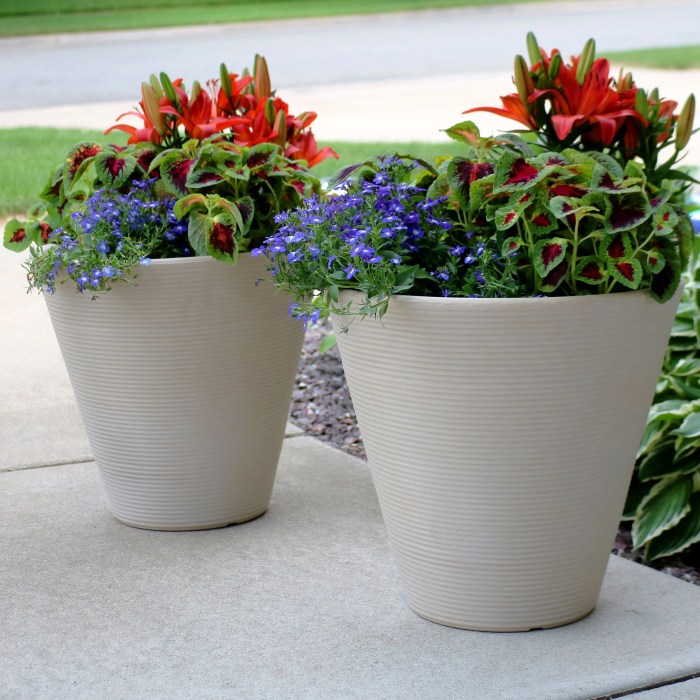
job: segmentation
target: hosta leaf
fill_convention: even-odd
[[[641,503],[633,526],[632,533],[635,548],[639,548],[655,537],[677,524],[688,512],[690,508],[689,502],[693,489],[693,479],[690,475],[679,477],[668,477],[659,482],[653,487],[648,495]]]
[[[471,146],[476,147],[478,143],[480,135],[479,129],[473,121],[463,121],[444,130],[445,133],[451,138],[455,140],[470,144]]]
[[[680,470],[674,468],[673,464],[675,456],[675,449],[673,443],[664,443],[655,449],[641,460],[638,469],[638,476],[641,481],[646,481],[650,479],[655,479],[675,473]]]
[[[192,248],[197,256],[204,256],[208,254],[207,247],[208,234],[212,224],[210,217],[194,210],[190,215],[188,227],[188,239]]]
[[[641,263],[636,259],[624,260],[610,263],[608,269],[611,276],[618,282],[630,289],[638,289],[642,279],[643,273]]]
[[[533,261],[535,269],[540,276],[544,278],[563,260],[566,254],[568,243],[565,239],[561,238],[542,239],[535,244],[533,252]]]
[[[178,219],[181,219],[195,209],[203,208],[206,209],[206,198],[203,194],[193,193],[178,200],[174,205],[173,212]]]
[[[64,188],[67,192],[75,179],[79,177],[87,165],[103,149],[102,145],[92,141],[84,141],[73,147],[66,157],[63,166],[63,176]]]
[[[3,242],[4,246],[8,249],[16,252],[20,252],[28,248],[32,241],[28,231],[26,222],[21,222],[16,219],[12,219],[5,225]]]
[[[597,285],[601,284],[607,280],[608,276],[606,268],[595,256],[588,256],[583,258],[577,263],[575,273],[575,279],[584,283]]]
[[[207,237],[207,250],[208,254],[215,258],[231,263],[235,263],[238,255],[238,244],[236,239],[237,223],[235,219],[231,214],[225,213],[221,213],[211,219]]]
[[[650,421],[646,425],[637,454],[637,460],[643,457],[646,453],[660,445],[661,441],[665,438],[668,431],[668,425],[661,421]],[[674,443],[673,439],[667,439],[666,442],[671,445]]]
[[[648,419],[649,422],[656,420],[675,419],[680,420],[692,412],[698,406],[698,402],[689,402],[682,399],[671,399],[653,405],[649,412]]]
[[[640,504],[648,495],[650,491],[654,486],[656,482],[641,482],[634,473],[627,495],[625,504],[622,515],[622,520],[630,520],[634,518],[638,510]]]
[[[680,552],[700,541],[700,493],[694,493],[690,500],[689,512],[678,524],[648,542],[645,551],[646,558],[650,561],[660,557],[669,556]]]
[[[672,434],[688,438],[700,437],[700,411],[689,414],[680,426]]]
[[[681,359],[668,371],[675,376],[691,376],[696,375],[700,376],[700,359],[690,357],[686,357]]]
[[[100,152],[94,159],[96,171],[100,182],[112,188],[119,188],[127,181],[137,167],[137,162],[136,158],[128,154],[124,155],[112,150]]]
[[[181,151],[171,151],[159,162],[159,166],[161,177],[167,188],[171,193],[180,196],[188,194],[187,180],[190,171],[194,164],[194,160],[190,158]]]

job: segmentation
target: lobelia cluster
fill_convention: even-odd
[[[313,323],[330,310],[341,313],[349,311],[339,300],[339,291],[344,288],[358,290],[362,293],[361,313],[384,315],[390,296],[410,289],[412,294],[428,296],[499,296],[511,277],[514,263],[508,255],[502,257],[489,240],[477,240],[473,233],[451,217],[446,207],[446,197],[429,198],[421,181],[432,182],[436,173],[426,163],[394,157],[378,159],[349,169],[340,174],[333,194],[328,199],[308,198],[299,209],[277,215],[278,231],[251,253],[267,255],[276,284],[296,296],[289,313]],[[352,183],[345,179],[355,174]]]
[[[71,228],[59,227],[48,236],[52,244],[39,251],[33,247],[27,265],[30,287],[46,293],[53,293],[57,277],[63,272],[74,281],[78,291],[100,292],[108,290],[114,281],[132,275],[137,265],[149,265],[152,258],[165,258],[184,257],[192,254],[187,237],[187,220],[179,221],[173,210],[175,199],[171,197],[161,198],[156,192],[155,179],[135,180],[128,193],[104,189],[98,190],[86,201],[83,208],[71,214]]]

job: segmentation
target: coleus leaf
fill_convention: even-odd
[[[5,226],[3,241],[4,247],[12,251],[20,252],[28,248],[32,241],[32,239],[27,229],[27,223],[14,219],[10,219]]]
[[[155,145],[148,142],[140,142],[131,146],[130,147],[130,153],[136,158],[138,166],[144,174],[151,172],[152,164],[158,153],[158,151]]]
[[[133,156],[126,154],[122,154],[112,149],[101,152],[96,156],[94,161],[97,174],[100,182],[112,188],[119,188],[126,183],[129,178],[137,167],[137,159]]]
[[[470,211],[473,215],[484,205],[492,193],[493,190],[494,176],[492,175],[487,177],[478,179],[470,184],[469,193],[469,205]]]
[[[251,148],[245,153],[244,158],[245,166],[249,168],[252,172],[256,172],[270,170],[280,152],[280,148],[276,144],[270,143],[261,143]]]
[[[207,239],[207,251],[209,255],[220,260],[231,263],[235,263],[238,256],[238,243],[236,239],[237,223],[234,217],[228,213],[220,213],[210,219],[210,224]]]
[[[646,261],[647,267],[650,273],[655,274],[659,273],[664,267],[666,263],[665,256],[664,258],[663,254],[657,251],[650,251],[647,255]]]
[[[623,177],[624,171],[621,165],[611,156],[605,153],[594,151],[589,151],[586,155],[597,162],[617,180],[621,180]]]
[[[559,264],[550,271],[542,280],[540,288],[543,292],[550,293],[556,290],[556,289],[561,283],[565,277],[569,269],[568,263],[566,260],[562,260]]]
[[[640,187],[637,185],[628,186],[624,184],[621,178],[616,180],[608,170],[598,163],[593,170],[591,182],[591,189],[600,192],[615,194],[627,193],[640,191]]]
[[[548,173],[546,168],[540,170],[521,156],[513,154],[506,154],[504,157],[500,158],[495,170],[494,192],[522,190],[526,189],[534,185]]]
[[[479,130],[475,123],[471,121],[462,121],[444,130],[445,133],[452,139],[466,143],[476,148],[478,144],[480,136]]]
[[[664,303],[673,297],[678,287],[681,277],[681,269],[679,257],[674,247],[671,243],[662,239],[658,242],[659,248],[663,253],[667,262],[659,272],[652,275],[650,290],[651,296],[660,303]]]
[[[328,189],[331,190],[335,188],[340,184],[346,181],[351,176],[363,168],[371,164],[370,160],[364,162],[350,165],[341,169],[330,178],[328,186]]]
[[[604,283],[608,277],[608,273],[605,267],[596,256],[587,256],[578,261],[575,270],[575,280],[589,284],[598,285]]]
[[[543,239],[535,243],[533,251],[533,261],[536,272],[544,278],[564,260],[568,245],[568,241],[562,238],[550,238],[548,239]]]
[[[73,147],[66,157],[63,166],[63,179],[65,191],[69,191],[74,180],[78,178],[83,171],[96,155],[102,151],[102,145],[92,141],[84,141]]]
[[[695,232],[693,224],[689,216],[685,211],[677,212],[677,221],[675,227],[675,231],[677,236],[680,261],[680,266],[683,270],[687,269],[688,263],[694,246]]]
[[[637,258],[627,259],[609,263],[608,270],[611,276],[618,282],[630,289],[638,289],[642,279],[643,273],[641,264]]]
[[[182,219],[188,214],[190,214],[195,209],[202,209],[206,210],[206,198],[203,194],[197,193],[193,193],[178,200],[174,205],[173,212],[178,219]]]
[[[618,233],[617,235],[607,238],[604,242],[603,253],[608,260],[614,262],[623,260],[631,257],[633,250],[633,244],[631,236],[626,233]]]
[[[435,200],[447,195],[451,194],[452,190],[446,173],[441,173],[433,182],[428,189],[426,195],[426,199],[431,200]]]
[[[494,166],[490,163],[480,163],[471,161],[467,159],[454,157],[449,161],[447,169],[447,177],[454,193],[458,197],[460,205],[463,209],[467,209],[471,183],[490,175],[494,172]]]
[[[515,207],[508,205],[496,209],[493,213],[497,230],[502,231],[508,230],[510,228],[518,221],[523,211],[524,211],[522,207]]]
[[[27,225],[27,233],[30,240],[40,245],[46,245],[49,241],[49,237],[53,230],[51,226],[46,221],[33,221]]]
[[[200,168],[193,166],[187,175],[186,184],[186,188],[196,189],[200,189],[214,186],[224,181],[224,177],[220,173],[213,169],[207,168]]]
[[[50,204],[58,205],[61,201],[61,191],[63,180],[63,175],[64,169],[62,165],[58,165],[52,172],[43,188],[39,194],[40,198]]]
[[[693,492],[693,476],[683,476],[679,477],[668,477],[658,482],[639,506],[638,515],[634,522],[632,532],[634,547],[639,548],[660,534],[676,525],[690,511],[690,498]]]
[[[635,192],[630,194],[614,195],[609,197],[605,221],[605,227],[608,232],[613,233],[620,231],[627,231],[637,227],[651,216],[652,210],[646,194],[642,192]]]
[[[581,199],[563,196],[555,196],[550,199],[549,206],[550,211],[559,219],[568,221],[571,226],[575,221],[575,219],[584,216],[589,213],[597,213],[597,208],[591,205],[585,204]]]
[[[678,221],[678,216],[674,208],[667,204],[664,204],[653,210],[652,225],[654,231],[654,235],[661,236],[670,235],[673,231]]]
[[[195,161],[180,151],[170,151],[159,161],[158,166],[160,170],[162,180],[170,193],[180,196],[188,194],[187,180],[191,169]]]
[[[234,204],[241,217],[240,226],[241,233],[244,235],[248,233],[253,221],[255,210],[254,200],[247,195],[236,200]]]
[[[189,217],[188,230],[188,240],[193,250],[197,256],[204,256],[208,254],[207,247],[208,236],[211,225],[211,220],[208,215],[197,211],[192,211]]]
[[[679,521],[676,525],[662,533],[647,543],[645,554],[648,560],[672,555],[682,551],[700,541],[700,492],[696,492],[691,496],[687,515]]]
[[[525,216],[528,228],[532,234],[537,237],[546,235],[554,230],[558,228],[559,224],[556,217],[544,206],[539,202],[529,208]]]
[[[513,254],[519,250],[522,246],[523,242],[520,238],[516,237],[510,237],[505,239],[502,245],[501,252],[502,257],[506,257]]]

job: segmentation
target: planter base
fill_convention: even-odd
[[[195,524],[178,527],[179,526],[169,527],[161,526],[140,522],[131,521],[115,516],[114,516],[117,521],[127,526],[139,529],[167,532],[176,532],[218,529],[245,523],[255,520],[261,517],[267,512],[267,508],[255,514],[231,521],[226,521],[218,523],[197,525]]]

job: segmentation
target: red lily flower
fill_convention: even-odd
[[[285,154],[288,158],[298,161],[305,160],[309,169],[313,167],[329,157],[339,158],[338,154],[331,148],[326,146],[319,150],[315,137],[311,131],[308,131],[299,135],[294,142],[287,147]]]

